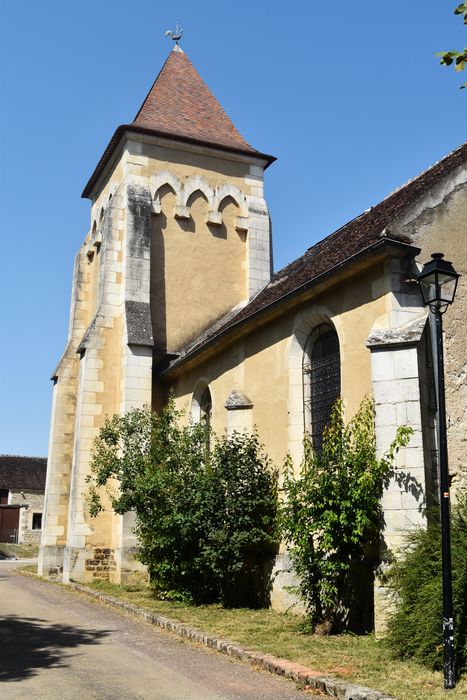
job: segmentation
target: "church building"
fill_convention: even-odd
[[[149,404],[160,410],[171,391],[178,405],[196,420],[207,414],[216,433],[250,430],[255,426],[269,456],[280,467],[288,451],[299,466],[304,432],[308,431],[317,447],[333,401],[342,395],[347,420],[352,417],[366,394],[375,398],[377,449],[385,453],[399,425],[410,425],[414,432],[408,447],[399,452],[396,465],[421,488],[410,488],[396,474],[382,496],[385,526],[382,558],[397,550],[408,530],[422,524],[437,483],[436,408],[429,325],[415,276],[433,252],[443,252],[461,275],[456,301],[445,317],[445,338],[449,456],[454,490],[465,484],[466,387],[467,143],[311,248],[304,255],[277,273],[272,268],[270,219],[263,189],[264,173],[276,158],[253,149],[243,138],[180,47],[175,45],[132,123],[118,126],[82,193],[91,203],[90,228],[75,259],[68,341],[54,375],[53,403],[39,573],[65,581],[105,578],[121,583],[143,575],[143,567],[135,558],[134,514],[116,515],[110,509],[90,519],[85,499],[93,442],[106,417]],[[277,556],[272,605],[279,610],[290,607],[286,551]],[[384,587],[375,582],[375,625],[384,618]]]

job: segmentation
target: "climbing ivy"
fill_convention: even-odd
[[[348,598],[352,596],[352,580],[355,566],[365,558],[365,551],[377,542],[381,523],[381,510],[380,501],[384,482],[393,467],[395,456],[399,448],[408,444],[412,428],[400,427],[387,452],[377,459],[374,423],[374,404],[366,398],[349,424],[345,426],[341,399],[334,405],[329,425],[324,431],[321,452],[314,451],[308,435],[304,441],[304,454],[299,476],[295,477],[292,461],[287,458],[284,479],[284,499],[281,511],[282,530],[299,583],[295,588],[305,605],[311,627],[315,630],[319,624],[326,632],[341,625],[346,613]]]

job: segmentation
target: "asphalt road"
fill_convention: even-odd
[[[297,689],[291,682],[263,671],[255,671],[249,664],[231,659],[213,651],[195,646],[169,633],[109,609],[61,586],[13,574],[13,569],[18,566],[18,562],[0,561],[0,695],[1,699],[56,700],[120,699],[187,700],[238,700],[246,698],[257,700],[303,700],[311,696]]]

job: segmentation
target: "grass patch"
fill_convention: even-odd
[[[32,564],[30,565],[25,565],[18,568],[17,571],[24,574],[28,575],[31,574],[37,577],[38,578],[42,578],[37,575],[37,566],[36,564]]]
[[[384,642],[375,639],[372,635],[358,636],[349,634],[324,637],[319,637],[302,633],[300,629],[301,620],[298,616],[276,613],[271,610],[225,609],[218,605],[207,605],[193,606],[178,602],[158,600],[146,586],[121,586],[104,582],[96,582],[90,586],[95,589],[165,616],[193,626],[222,638],[238,642],[244,646],[297,662],[317,671],[377,689],[401,700],[445,700],[442,674],[430,671],[415,663],[394,660]],[[467,681],[464,677],[458,684],[457,689],[449,691],[449,697],[467,697]]]
[[[38,544],[22,544],[0,543],[0,559],[13,558],[34,558],[38,556],[39,546]]]

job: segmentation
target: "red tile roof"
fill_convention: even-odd
[[[211,143],[220,146],[226,146],[257,154],[257,150],[251,147],[241,135],[186,55],[178,46],[171,52],[150,90],[132,124],[169,134]]]
[[[134,132],[165,137],[185,142],[216,147],[225,150],[265,158],[268,165],[276,159],[272,156],[261,153],[255,149],[243,138],[188,58],[179,47],[175,47],[171,52],[132,123],[119,126],[114,134],[90,179],[83,190],[82,197],[88,197],[125,132]]]
[[[231,312],[182,350],[178,360],[175,360],[166,372],[169,373],[172,367],[180,364],[235,328],[257,318],[258,314],[285,301],[315,284],[326,275],[330,274],[336,268],[348,262],[354,257],[386,241],[411,245],[410,238],[395,237],[390,230],[390,224],[443,178],[467,162],[467,142],[433,166],[394,192],[381,202],[346,224],[310,248],[305,254],[274,274],[270,282],[237,313]]]

